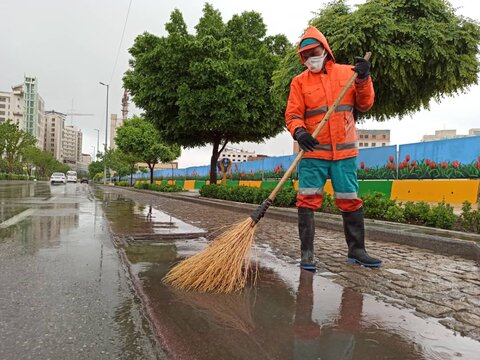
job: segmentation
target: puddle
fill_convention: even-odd
[[[105,214],[109,220],[112,230],[116,235],[137,240],[148,240],[188,238],[196,238],[207,234],[204,230],[186,223],[163,212],[150,205],[144,205],[124,198],[116,194],[106,193],[104,196],[104,208]]]
[[[173,263],[198,251],[206,245],[206,240],[168,241],[126,247],[125,251],[130,262],[132,271],[141,281],[142,290],[149,300],[153,319],[164,345],[174,358],[199,359],[336,359],[473,359],[480,351],[480,343],[457,335],[440,324],[434,319],[423,319],[404,309],[399,309],[347,288],[343,288],[330,280],[330,273],[326,273],[327,277],[300,270],[297,266],[278,259],[263,247],[258,247],[257,254],[260,264],[260,277],[256,288],[234,295],[203,294],[175,290],[163,284],[161,280]]]

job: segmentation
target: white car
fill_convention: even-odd
[[[66,184],[67,180],[65,174],[60,172],[55,172],[51,175],[50,179],[50,183],[53,184],[58,183],[62,184]]]
[[[77,172],[75,171],[67,171],[66,176],[66,181],[68,182],[72,182],[76,183],[77,181]]]

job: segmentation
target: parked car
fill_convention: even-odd
[[[50,179],[50,183],[53,184],[57,183],[62,184],[66,184],[67,182],[67,180],[65,174],[60,172],[55,172],[51,175]]]
[[[83,184],[84,183],[88,184],[89,183],[89,179],[87,178],[82,178],[80,182],[81,183]]]
[[[75,171],[67,171],[66,176],[66,181],[68,182],[72,182],[76,183],[77,181],[77,172]]]

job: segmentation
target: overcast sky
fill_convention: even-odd
[[[104,143],[106,90],[99,82],[110,83],[110,113],[121,114],[122,74],[128,68],[129,50],[136,36],[146,31],[159,36],[165,36],[164,26],[175,7],[181,11],[191,32],[201,16],[205,1],[187,0],[133,0],[116,68],[113,73],[115,61],[130,0],[14,0],[0,0],[0,32],[2,36],[0,62],[0,90],[11,91],[11,86],[22,83],[24,75],[38,77],[39,91],[45,102],[46,109],[70,113],[73,105],[75,113],[92,113],[93,117],[88,116],[68,118],[67,125],[72,124],[82,129],[84,136],[83,152],[92,154],[97,142],[97,132],[93,129],[100,129],[100,144]],[[456,129],[458,134],[466,134],[470,128],[480,127],[480,84],[470,88],[468,93],[445,99],[440,103],[432,103],[430,111],[422,111],[400,121],[394,119],[383,123],[368,122],[358,127],[366,129],[390,129],[392,144],[419,142],[424,134],[433,134],[435,129]],[[318,0],[287,1],[253,0],[209,0],[221,13],[225,23],[234,15],[251,9],[262,14],[269,35],[284,33],[292,43],[296,43],[315,12],[326,1]],[[262,144],[233,144],[234,147],[269,155],[288,155],[292,153],[292,141],[289,133],[284,133]],[[208,165],[211,151],[211,147],[196,149],[184,150],[179,161],[179,166]],[[480,2],[476,0],[450,0],[451,4],[457,8],[457,13],[480,21]],[[130,105],[130,115],[141,112]],[[359,4],[362,0],[349,0],[349,4]]]

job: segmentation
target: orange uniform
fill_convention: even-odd
[[[292,80],[285,117],[288,130],[293,136],[297,128],[304,127],[309,133],[313,132],[350,78],[353,74],[351,65],[337,64],[325,36],[311,25],[307,30],[302,39],[312,38],[318,40],[329,54],[329,58],[326,63],[323,71],[316,73],[306,70]],[[374,102],[374,91],[372,81],[369,77],[363,81],[357,81],[347,92],[337,108],[320,132],[316,138],[319,143],[314,151],[305,153],[304,158],[314,158],[328,160],[338,160],[358,156],[358,145],[356,139],[355,123],[352,112],[354,108],[361,112],[369,111]],[[304,62],[300,52],[300,59]]]

